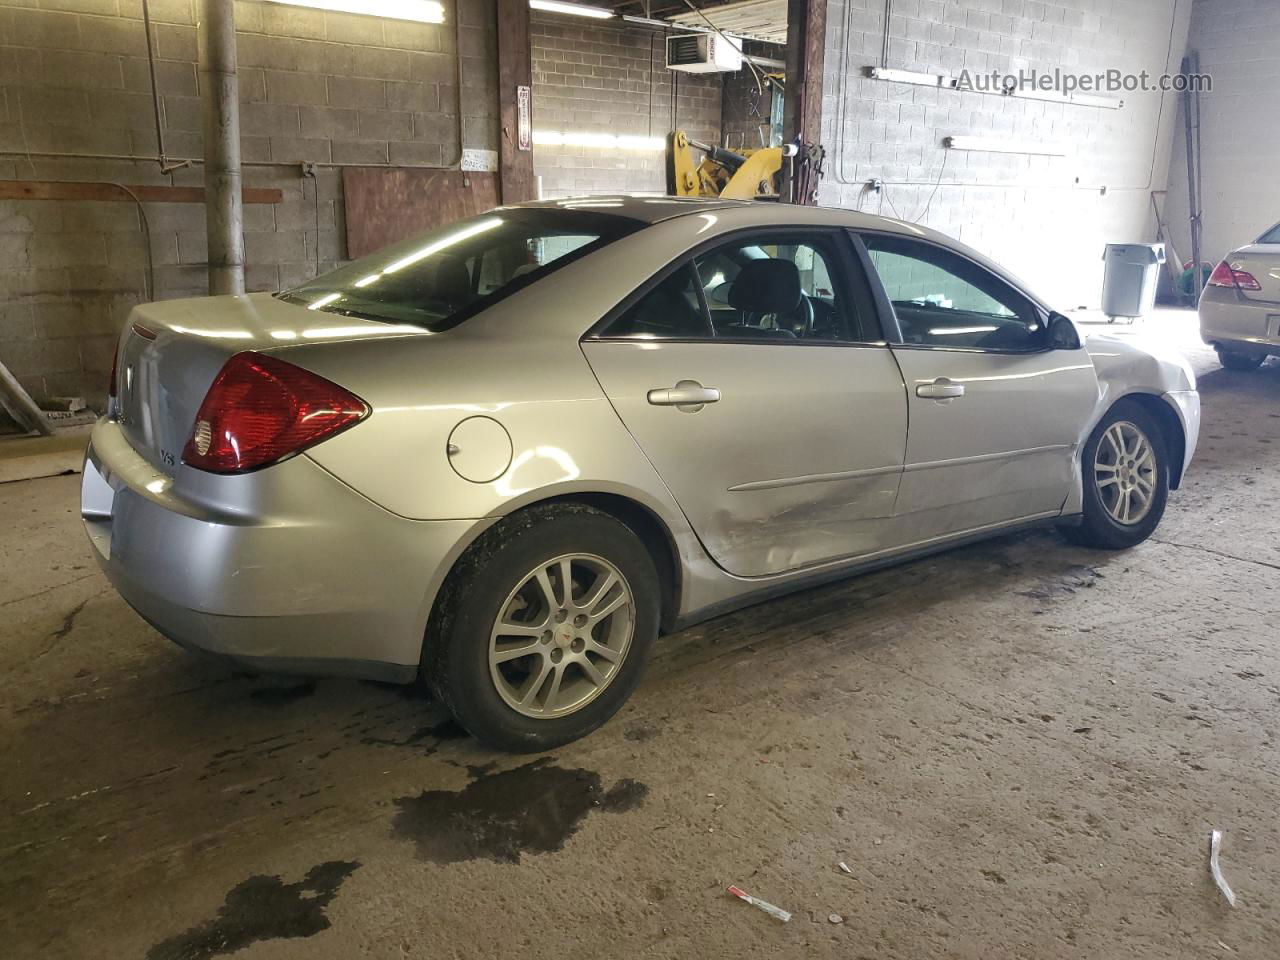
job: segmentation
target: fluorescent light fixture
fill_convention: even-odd
[[[501,218],[491,217],[479,221],[468,227],[447,236],[385,267],[383,271],[384,275],[396,272],[452,245],[496,227],[503,222]]]
[[[641,151],[661,151],[666,149],[666,138],[635,135],[618,135],[580,131],[533,130],[533,141],[534,145],[553,146],[574,146]]]
[[[944,139],[944,144],[947,148],[960,150],[1056,156],[1066,156],[1068,151],[1064,144],[1023,140],[989,138],[970,136],[949,136]]]
[[[596,19],[610,19],[616,16],[614,12],[607,9],[556,0],[529,0],[529,5],[531,9],[549,12],[581,16]]]
[[[438,24],[445,22],[444,5],[438,0],[267,0],[269,2],[336,12],[352,13],[418,22]]]

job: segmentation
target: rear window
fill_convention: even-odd
[[[585,211],[536,208],[497,209],[489,213],[457,222],[399,243],[279,294],[282,298],[314,310],[400,324],[415,324],[434,331],[445,330],[577,259],[643,227],[643,223],[628,218]]]
[[[1279,223],[1261,236],[1257,242],[1264,244],[1280,244],[1280,225]]]

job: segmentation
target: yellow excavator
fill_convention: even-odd
[[[689,138],[684,131],[676,130],[668,135],[667,156],[667,188],[670,195],[746,200],[757,199],[778,199],[784,154],[784,147],[766,147],[738,152]]]

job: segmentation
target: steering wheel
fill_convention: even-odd
[[[808,296],[801,293],[800,300],[792,311],[785,313],[743,313],[743,325],[755,325],[768,316],[773,316],[777,327],[788,331],[798,338],[804,338],[812,333],[815,320],[815,314],[812,302]]]

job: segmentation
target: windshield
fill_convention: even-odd
[[[406,240],[279,294],[282,298],[314,310],[394,323],[415,324],[434,331],[447,329],[578,258],[644,226],[630,218],[584,211],[535,208],[498,209]]]

